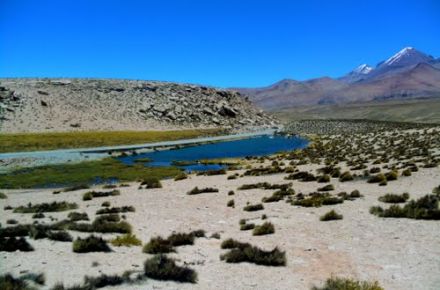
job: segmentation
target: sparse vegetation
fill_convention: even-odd
[[[408,193],[404,193],[400,195],[398,194],[387,194],[378,198],[379,201],[386,203],[402,203],[406,202],[409,198],[410,197]]]
[[[142,244],[141,240],[138,239],[135,235],[131,234],[124,234],[126,235],[118,236],[115,239],[111,240],[111,244],[114,246],[119,246],[117,247],[124,246],[128,246],[126,247],[135,246],[141,246]]]
[[[323,287],[318,287],[314,286],[311,290],[383,290],[385,289],[381,287],[377,281],[373,282],[361,281],[357,281],[352,279],[334,277],[327,279],[327,280]]]
[[[398,205],[391,205],[388,209],[384,209],[380,206],[370,207],[370,213],[376,215],[380,217],[391,218],[404,218],[419,219],[436,220],[440,220],[439,197],[434,195],[426,195],[416,200],[412,200],[410,201],[402,207]]]
[[[180,173],[179,174],[175,176],[174,180],[176,181],[183,180],[188,178],[188,175],[186,173],[182,172]]]
[[[127,212],[135,212],[135,208],[132,206],[121,206],[123,207],[118,207],[104,208],[97,210],[96,214],[98,215],[107,214],[126,213]]]
[[[286,261],[285,252],[281,252],[277,247],[270,251],[265,251],[257,247],[251,245],[247,243],[243,243],[230,239],[229,239],[222,242],[221,247],[223,249],[230,249],[228,252],[220,256],[220,259],[225,261],[228,263],[237,263],[246,262],[253,263],[258,265],[275,266],[286,266]]]
[[[144,246],[143,251],[144,253],[153,254],[159,254],[166,253],[175,252],[174,248],[179,246],[186,245],[193,245],[195,238],[204,237],[206,233],[202,230],[198,230],[188,233],[174,233],[170,235],[167,239],[165,239],[159,236],[153,238]]]
[[[2,192],[0,192],[0,199],[7,199],[8,198],[6,194]]]
[[[30,203],[26,206],[21,206],[17,207],[14,209],[14,213],[28,213],[49,212],[56,212],[70,210],[78,208],[78,205],[75,203],[69,203],[64,201],[62,202],[42,203],[33,205]]]
[[[254,211],[263,210],[264,208],[263,204],[259,203],[260,204],[255,204],[251,205],[253,204],[246,205],[243,209],[245,211]]]
[[[27,242],[25,238],[21,237],[20,238],[12,237],[8,238],[0,237],[0,251],[13,252],[18,251],[27,252],[32,251],[34,250],[32,246]]]
[[[235,203],[234,199],[232,199],[227,202],[227,207],[231,207],[234,208],[235,207]]]
[[[118,190],[114,190],[106,192],[95,191],[91,191],[84,193],[83,198],[84,201],[92,200],[94,198],[102,197],[115,196],[120,195],[120,191]]]
[[[261,225],[257,225],[253,230],[253,235],[256,236],[266,235],[275,233],[275,228],[273,224],[269,222],[265,222]]]
[[[343,219],[343,217],[342,215],[337,213],[335,210],[332,210],[328,212],[327,213],[320,217],[320,221],[324,221],[339,220]]]
[[[333,184],[329,184],[323,187],[318,188],[318,191],[331,191],[335,189]]]
[[[219,190],[215,188],[210,188],[210,187],[198,189],[200,188],[196,187],[191,190],[192,191],[187,192],[188,195],[194,195],[204,193],[210,193],[219,192]]]
[[[106,241],[101,238],[102,237],[97,237],[93,235],[90,236],[83,239],[79,238],[77,238],[73,243],[73,251],[77,253],[99,252],[110,252],[111,250]]]
[[[87,213],[71,212],[68,215],[68,217],[72,222],[84,220],[86,221],[89,220]]]
[[[144,272],[146,276],[152,279],[161,280],[170,280],[179,282],[183,282],[196,283],[197,279],[197,273],[193,270],[187,267],[181,267],[176,265],[175,261],[163,255],[155,255],[155,256],[147,260],[144,265]]]

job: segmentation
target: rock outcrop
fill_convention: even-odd
[[[240,129],[244,127],[267,127],[275,125],[275,120],[251,104],[248,99],[239,93],[203,86],[163,82],[118,80],[84,79],[0,79],[0,131],[6,132],[64,131],[81,130],[139,130],[221,127],[232,129]]]

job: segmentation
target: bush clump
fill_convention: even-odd
[[[386,182],[387,180],[384,174],[383,173],[379,173],[379,174],[371,176],[368,180],[367,182],[370,183],[377,183]]]
[[[328,193],[315,192],[310,194],[309,195],[309,196],[305,198],[301,196],[297,197],[297,199],[292,201],[292,205],[294,205],[306,207],[319,207],[323,205],[332,205],[342,203],[344,202],[344,198],[340,198],[332,196]]]
[[[378,198],[379,201],[386,203],[402,203],[406,202],[409,198],[410,197],[408,193],[404,193],[400,195],[398,194],[387,194]]]
[[[439,197],[434,195],[426,195],[416,200],[412,200],[406,204],[402,207],[398,205],[391,205],[388,209],[384,209],[380,206],[370,207],[370,213],[376,215],[380,217],[391,218],[406,218],[417,219],[436,220],[440,220]]]
[[[246,262],[253,263],[258,265],[275,266],[286,266],[286,261],[285,252],[281,252],[277,247],[270,251],[265,251],[257,247],[251,245],[247,243],[243,243],[236,241],[232,239],[229,239],[222,242],[221,247],[223,249],[230,249],[228,252],[220,256],[220,259],[225,261],[228,263],[237,263]]]
[[[255,236],[266,235],[275,233],[275,229],[273,224],[269,222],[265,222],[261,225],[257,225],[253,230],[253,233],[251,233]]]
[[[111,214],[109,215],[105,215],[97,217],[91,224],[87,223],[71,223],[67,226],[69,230],[84,232],[89,232],[112,233],[131,233],[132,229],[131,225],[125,221],[120,221],[119,215],[115,214]]]
[[[107,214],[113,214],[131,212],[135,212],[135,208],[132,206],[124,206],[120,207],[104,208],[97,210],[96,214],[98,215]]]
[[[115,189],[115,190],[103,192],[99,191],[91,191],[84,193],[83,197],[83,201],[86,201],[94,199],[92,198],[106,197],[111,196],[115,196],[120,195],[120,191]]]
[[[70,210],[78,208],[78,205],[75,203],[69,203],[64,201],[62,202],[42,203],[33,205],[30,203],[26,206],[20,206],[15,208],[13,212],[16,213],[27,213],[48,212],[56,212]]]
[[[263,210],[264,208],[263,204],[259,203],[260,204],[251,204],[247,205],[242,209],[245,211],[254,211]]]
[[[0,240],[0,251],[12,252],[19,251],[27,252],[32,251],[34,250],[32,246],[27,242],[25,238],[22,237],[18,238],[14,237],[8,238],[1,237]]]
[[[145,186],[143,187],[147,189],[156,188],[162,188],[162,185],[159,179],[157,178],[148,178],[150,179],[143,180],[140,185],[140,187]]]
[[[178,174],[177,174],[174,179],[176,181],[178,181],[183,180],[188,178],[188,175],[186,173],[182,172]]]
[[[197,273],[193,270],[187,267],[181,267],[176,265],[174,260],[169,258],[164,255],[155,255],[155,256],[147,260],[144,265],[144,275],[152,279],[161,280],[169,280],[178,282],[197,283]]]
[[[377,281],[373,282],[362,281],[358,281],[351,279],[333,277],[328,279],[327,278],[325,285],[322,287],[318,287],[314,286],[311,290],[385,290],[378,283]]]
[[[159,236],[150,239],[150,241],[144,246],[143,251],[144,253],[153,254],[157,254],[175,252],[174,247],[185,245],[193,245],[195,238],[204,237],[206,233],[202,230],[197,230],[189,233],[174,233],[170,235],[167,239],[165,239]]]
[[[339,220],[343,219],[343,215],[339,214],[334,210],[332,210],[328,212],[327,213],[320,217],[320,221],[324,221]]]
[[[99,237],[92,235],[83,239],[79,238],[77,238],[73,243],[73,252],[79,253],[98,252],[110,252],[111,250],[106,241],[100,237]]]
[[[318,188],[318,191],[331,191],[335,189],[334,185],[332,184],[328,184],[328,185]]]
[[[234,199],[232,199],[227,202],[227,207],[233,207],[234,208],[235,207],[235,203]]]
[[[133,234],[124,234],[126,235],[118,236],[115,239],[111,240],[111,244],[114,246],[119,246],[117,247],[124,246],[128,246],[126,247],[135,246],[141,246],[142,244],[141,240],[140,240]]]
[[[2,274],[0,277],[0,289],[7,290],[34,290],[37,288],[29,286],[29,281],[31,281],[36,284],[41,285],[41,286],[45,284],[45,279],[44,274],[35,274],[31,273],[22,275],[20,277],[16,278],[10,274],[8,273],[6,274]]]
[[[191,190],[192,191],[187,192],[188,195],[194,195],[204,193],[208,193],[219,192],[219,190],[215,188],[207,187],[208,188],[204,188],[198,189],[200,188],[196,187]]]
[[[8,198],[6,194],[2,192],[0,192],[0,199],[7,199]]]
[[[87,220],[85,221],[89,220],[87,213],[71,212],[68,215],[69,220],[74,222],[76,221]]]
[[[352,181],[354,179],[352,175],[349,171],[345,171],[347,172],[342,173],[339,178],[340,183],[341,182]]]

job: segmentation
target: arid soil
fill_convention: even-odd
[[[291,172],[285,168],[292,167],[298,172],[308,172],[318,176],[316,169],[324,167],[323,163],[301,162],[286,155],[280,155],[277,159],[278,165],[267,159],[262,163],[258,160],[243,160],[243,169],[230,171],[226,175],[204,176],[190,175],[188,179],[178,181],[162,180],[162,188],[148,189],[138,189],[139,183],[133,183],[128,187],[120,187],[121,195],[83,201],[82,197],[87,189],[53,195],[53,189],[29,190],[2,190],[9,198],[0,200],[0,221],[3,227],[8,219],[15,219],[22,224],[33,223],[32,214],[19,214],[2,208],[7,205],[15,207],[29,203],[60,201],[76,202],[79,206],[78,212],[86,212],[92,221],[103,201],[110,201],[111,206],[133,205],[137,211],[125,214],[129,223],[133,226],[133,232],[144,244],[157,235],[165,237],[174,232],[188,232],[201,229],[206,231],[206,238],[197,238],[194,245],[178,247],[176,252],[168,255],[177,259],[179,265],[185,265],[197,271],[199,281],[195,284],[153,280],[147,279],[137,284],[115,286],[113,289],[309,289],[314,285],[320,285],[331,276],[349,277],[361,280],[377,281],[386,289],[438,289],[440,282],[440,222],[436,220],[401,218],[384,218],[369,213],[370,207],[379,205],[387,209],[391,204],[382,203],[377,199],[387,193],[401,194],[407,192],[413,200],[433,192],[440,184],[440,168],[436,166],[423,166],[425,160],[420,155],[412,157],[419,169],[408,176],[402,176],[403,168],[398,170],[398,179],[389,182],[384,186],[368,182],[361,169],[354,169],[345,162],[340,162],[341,172],[348,170],[353,174],[354,180],[342,182],[337,178],[331,178],[329,183],[322,183],[315,181],[285,180]],[[36,240],[26,238],[36,250],[32,252],[0,252],[1,273],[9,272],[15,275],[25,272],[44,272],[47,279],[45,288],[49,289],[58,281],[68,286],[82,281],[85,275],[120,274],[127,270],[142,271],[144,261],[152,255],[142,253],[142,247],[113,247],[111,253],[72,253],[72,243],[54,242],[46,239]],[[227,251],[220,248],[221,241],[231,237],[242,242],[248,242],[268,251],[276,247],[286,252],[287,265],[279,267],[261,266],[249,263],[227,263],[218,257]],[[317,207],[304,207],[290,204],[302,194],[305,196],[328,184],[336,187],[329,193],[336,197],[339,192],[350,193],[357,189],[362,196],[342,203]],[[249,202],[253,204],[260,203],[263,197],[271,196],[275,190],[254,189],[246,190],[237,189],[244,184],[253,184],[259,182],[278,184],[291,183],[296,193],[277,202],[263,203],[264,210],[249,212],[242,209]],[[275,234],[253,236],[251,231],[240,231],[240,218],[258,224],[269,221],[275,225]],[[283,168],[279,173],[256,176],[248,174],[261,166]],[[367,170],[376,167],[381,167],[383,172],[388,172],[387,167],[400,162],[391,157],[385,163],[373,164],[373,159],[365,163]],[[196,186],[218,188],[219,192],[190,195],[186,193]],[[343,219],[324,222],[319,218],[332,209],[343,215]],[[67,217],[67,212],[48,213],[40,222],[51,223],[49,216],[61,221]],[[439,152],[434,134],[430,142],[435,148],[428,148],[430,160],[437,160]],[[89,234],[69,231],[75,237],[83,237]],[[235,208],[225,206],[230,199],[235,199]],[[422,137],[424,133],[420,130],[403,132],[402,134],[420,133]],[[102,234],[105,239],[112,239],[117,234]],[[239,177],[235,179],[226,179],[230,174],[238,173]],[[209,238],[213,233],[220,233],[221,239]],[[266,220],[261,219],[263,214],[268,215]],[[235,195],[227,195],[232,189]],[[378,136],[377,144],[382,144]]]

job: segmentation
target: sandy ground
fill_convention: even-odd
[[[221,233],[221,239],[201,238],[196,240],[195,245],[178,247],[177,253],[170,255],[182,263],[189,263],[198,272],[198,284],[191,284],[146,280],[141,284],[117,286],[113,289],[308,289],[313,285],[320,285],[331,275],[356,278],[362,280],[377,280],[386,289],[440,289],[440,221],[401,219],[383,219],[369,213],[369,208],[374,205],[389,207],[376,199],[383,194],[409,192],[413,199],[432,192],[433,187],[440,185],[440,168],[422,169],[409,177],[402,177],[383,187],[361,181],[341,183],[335,179],[331,179],[336,188],[334,193],[358,189],[364,197],[353,201],[346,201],[342,204],[317,208],[308,208],[293,206],[285,202],[265,203],[263,211],[251,212],[242,211],[247,202],[257,203],[265,196],[270,196],[273,191],[258,189],[242,191],[236,190],[239,185],[258,182],[286,183],[285,174],[255,177],[245,177],[227,181],[227,175],[213,176],[193,176],[183,181],[165,180],[161,189],[138,189],[138,183],[121,189],[121,195],[108,198],[97,198],[87,202],[81,201],[84,190],[53,195],[51,190],[40,190],[4,191],[10,198],[0,200],[0,221],[3,226],[11,217],[22,223],[32,222],[31,214],[18,214],[2,210],[5,205],[17,206],[33,202],[69,201],[79,203],[79,212],[85,211],[93,219],[102,202],[109,200],[113,206],[134,205],[137,212],[127,214],[127,221],[133,225],[133,231],[145,244],[151,238],[158,235],[166,237],[174,231],[181,232],[202,229],[206,231],[208,237],[215,232]],[[64,282],[66,286],[82,282],[84,275],[96,276],[100,274],[121,274],[127,270],[142,270],[144,261],[151,255],[144,254],[141,247],[113,247],[112,253],[73,254],[71,244],[45,240],[29,240],[36,250],[32,252],[0,253],[0,273],[10,272],[16,275],[24,271],[46,273],[46,289],[58,282]],[[247,263],[231,264],[220,261],[219,256],[225,251],[220,249],[221,241],[230,237],[269,250],[276,246],[286,251],[287,267],[267,267]],[[247,218],[258,224],[263,222],[260,217],[264,213],[275,226],[275,234],[256,237],[249,231],[239,231],[239,219]],[[309,193],[322,186],[316,182],[306,182],[293,181],[293,188],[298,192]],[[325,222],[319,221],[319,217],[333,208],[344,216],[344,220]],[[220,192],[195,195],[186,195],[194,186],[219,188]],[[48,216],[52,216],[60,220],[67,217],[68,212],[46,214],[45,222],[49,222]],[[225,207],[230,198],[235,198],[236,208]],[[300,166],[300,170],[317,168],[310,165]],[[76,232],[70,232],[74,237],[88,235]],[[235,190],[235,196],[227,196],[228,190]],[[112,238],[114,234],[105,234],[104,238]],[[92,262],[99,262],[98,266],[93,267]]]

